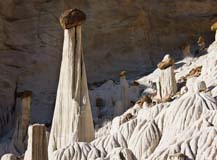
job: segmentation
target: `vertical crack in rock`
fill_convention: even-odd
[[[157,82],[157,98],[159,98],[163,101],[168,101],[172,96],[176,94],[177,90],[177,86],[175,76],[173,65],[174,65],[174,60],[169,56],[171,55],[166,55],[163,59],[158,65],[159,70],[160,68],[159,82]]]
[[[78,141],[85,142],[89,142],[94,139],[94,129],[92,116],[88,92],[87,81],[84,61],[83,57],[81,35],[81,25],[86,18],[85,14],[81,11],[77,9],[71,9],[64,12],[60,18],[60,22],[64,30],[64,40],[61,67],[57,95],[55,108],[50,137],[48,148],[49,156],[49,160],[55,150],[61,149],[66,146]]]

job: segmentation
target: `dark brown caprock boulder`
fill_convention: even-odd
[[[86,15],[81,10],[77,9],[68,9],[70,10],[66,10],[60,17],[60,23],[64,30],[65,29],[69,29],[76,26],[82,25],[82,24],[86,19]]]

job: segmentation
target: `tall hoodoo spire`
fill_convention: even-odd
[[[165,55],[165,56],[162,61],[158,65],[158,67],[160,71],[159,81],[157,83],[157,98],[159,98],[163,101],[166,101],[177,92],[177,86],[175,78],[174,67],[173,69],[174,64],[174,60],[169,56],[171,55]]]
[[[51,159],[51,155],[55,150],[60,149],[76,141],[89,142],[94,139],[94,129],[92,116],[88,92],[86,73],[83,54],[82,48],[81,31],[82,25],[86,18],[85,14],[81,11],[77,9],[71,9],[66,11],[61,15],[60,20],[61,25],[64,30],[64,39],[61,68],[57,93],[56,103],[52,125],[49,143],[48,149],[49,151],[49,159]]]

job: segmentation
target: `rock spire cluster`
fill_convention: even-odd
[[[18,114],[15,128],[10,145],[0,146],[0,151],[4,148],[8,148],[0,160],[158,160],[186,160],[190,159],[201,160],[213,160],[217,159],[217,107],[216,96],[212,95],[217,93],[215,89],[217,85],[216,77],[217,69],[217,59],[215,55],[217,51],[217,45],[216,40],[208,49],[208,59],[210,62],[204,61],[203,65],[196,67],[189,67],[183,79],[185,79],[184,83],[178,89],[174,69],[175,63],[170,55],[166,55],[156,68],[157,77],[148,76],[141,80],[135,80],[131,83],[138,88],[132,88],[126,78],[126,71],[120,72],[120,83],[117,88],[119,92],[116,100],[108,98],[116,108],[114,110],[118,115],[109,123],[97,131],[94,128],[92,113],[89,96],[82,44],[82,25],[86,18],[85,14],[81,11],[77,9],[71,9],[64,12],[60,19],[60,23],[64,30],[64,40],[59,81],[54,114],[51,129],[49,135],[46,133],[50,130],[42,124],[30,124],[30,110],[32,91],[26,91],[17,94],[21,101],[21,106]],[[144,83],[142,97],[130,106],[131,89],[134,91],[141,87]],[[96,96],[95,102],[97,107],[104,107],[104,100]],[[206,78],[215,77],[215,80],[210,81]],[[210,29],[215,30],[215,23]],[[109,87],[114,85],[109,81]],[[154,88],[154,79],[156,83],[156,88]],[[144,92],[148,90],[153,92]],[[189,51],[189,47],[185,50]]]

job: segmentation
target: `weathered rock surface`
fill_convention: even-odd
[[[207,61],[203,59],[203,69],[205,69],[199,77],[197,76],[189,79],[187,85],[188,90],[171,102],[154,105],[148,102],[141,104],[136,103],[134,107],[129,109],[122,115],[113,119],[112,123],[110,123],[99,131],[105,134],[100,136],[90,143],[75,143],[59,150],[54,154],[58,157],[53,158],[59,160],[68,159],[74,159],[78,157],[83,157],[83,159],[87,159],[92,158],[109,160],[122,158],[135,160],[178,159],[213,160],[217,158],[216,146],[217,144],[216,137],[217,139],[217,102],[210,92],[214,88],[207,88],[210,84],[207,85],[203,80],[204,76],[208,78],[207,82],[211,82],[214,87],[216,80],[215,78],[212,82],[212,77],[208,75],[215,75],[216,69],[214,54],[214,50],[202,58],[210,59],[212,65],[206,68]],[[131,114],[131,117],[125,121],[123,120],[127,114]],[[194,64],[190,64],[189,71],[191,71]],[[209,47],[213,47],[217,44],[215,42]],[[200,58],[198,61],[201,64]],[[213,58],[211,59],[211,54]]]
[[[162,108],[161,105],[139,110],[139,113],[143,111],[144,118],[137,116],[133,119],[127,122],[122,124],[115,130],[111,126],[110,133],[105,136],[101,136],[90,143],[75,143],[66,147],[56,151],[53,155],[52,160],[76,159],[77,158],[83,159],[100,158],[111,160],[117,158],[118,160],[125,155],[125,159],[139,160],[142,159],[146,160],[167,159],[173,155],[179,153],[189,159],[202,160],[207,160],[205,159],[213,160],[217,158],[216,146],[216,142],[217,133],[216,129],[217,119],[217,105],[215,99],[203,91],[193,93],[189,92],[183,95],[183,96]],[[151,115],[151,116],[146,118],[146,115]],[[195,87],[198,87],[197,82]],[[112,125],[116,125],[114,122]]]
[[[76,22],[76,26],[72,26],[68,29],[64,29],[64,40],[61,67],[56,101],[55,108],[49,141],[48,152],[49,150],[49,159],[52,160],[51,158],[56,150],[62,149],[68,145],[72,144],[75,142],[91,142],[94,138],[94,128],[92,115],[89,97],[87,83],[86,70],[84,61],[82,41],[82,28],[80,22],[77,27],[77,20]],[[72,25],[74,21],[69,21],[76,19],[76,14],[73,14],[77,12],[83,14],[83,12],[79,10],[73,10],[73,12],[69,12],[68,20]],[[59,18],[62,22],[63,17]],[[64,12],[64,16],[67,11]]]
[[[177,0],[173,1],[148,0],[124,1],[118,1],[112,0],[108,1],[84,0],[81,1],[77,0],[72,1],[68,0],[9,0],[0,2],[0,60],[0,67],[1,75],[0,82],[1,86],[0,99],[1,109],[11,111],[14,103],[14,93],[16,80],[20,89],[31,89],[34,93],[32,107],[34,114],[32,114],[32,121],[43,123],[51,121],[52,117],[52,110],[54,105],[60,65],[63,35],[57,19],[64,9],[78,7],[85,11],[87,15],[86,25],[84,29],[84,49],[87,67],[88,78],[88,82],[99,81],[116,77],[120,71],[124,69],[128,71],[130,77],[138,73],[143,73],[159,61],[163,56],[162,52],[173,52],[186,41],[196,40],[201,33],[203,35],[209,32],[211,23],[216,17],[217,6],[215,1],[205,0],[204,1],[188,0],[181,1]]]
[[[197,65],[202,65],[202,73],[199,77],[195,76],[187,85],[188,91],[182,95],[177,96],[175,100],[170,103],[159,104],[150,106],[146,106],[147,104],[140,106],[136,104],[122,115],[116,118],[105,128],[105,132],[101,133],[107,133],[103,136],[100,136],[91,142],[89,143],[75,142],[73,138],[72,132],[63,132],[72,129],[66,126],[74,123],[68,123],[68,118],[71,120],[71,111],[62,110],[69,116],[57,116],[62,113],[61,107],[55,107],[60,111],[54,118],[54,123],[60,122],[61,118],[66,118],[67,120],[63,120],[67,125],[62,124],[59,126],[64,126],[64,130],[60,130],[57,126],[55,129],[52,136],[54,144],[52,149],[53,152],[50,159],[55,160],[66,160],[70,159],[74,160],[81,159],[103,159],[107,160],[116,159],[127,159],[131,160],[142,159],[147,160],[166,159],[170,159],[171,155],[183,154],[187,159],[204,160],[212,160],[217,159],[217,154],[216,150],[217,142],[217,129],[216,131],[217,123],[217,105],[215,97],[216,93],[216,72],[216,55],[216,40],[208,49],[208,55],[193,59],[175,71],[181,71],[180,75],[176,74],[176,79],[182,74],[187,75],[191,69],[195,67],[194,60],[198,60]],[[7,49],[4,50],[8,53],[8,48],[13,49],[15,56],[18,51],[24,55],[22,58],[22,67],[11,65],[6,63],[6,66],[14,68],[15,72],[12,74],[15,78],[14,82],[18,82],[18,89],[25,87],[30,87],[36,90],[36,95],[40,89],[41,80],[37,83],[35,83],[38,77],[42,76],[44,81],[48,80],[47,76],[52,73],[54,68],[50,67],[50,72],[45,77],[40,74],[35,74],[36,68],[33,75],[30,75],[30,70],[26,70],[26,68],[30,69],[32,64],[28,60],[32,58],[32,52],[27,58],[23,51],[31,51],[35,46],[37,51],[37,45],[31,41],[26,41],[26,45],[18,44],[23,41],[14,41],[16,48],[14,48],[7,44]],[[180,14],[185,11],[184,17],[189,16],[192,21],[198,18],[197,12],[201,11],[199,17],[203,17],[205,15],[206,19],[204,23],[212,20],[207,20],[209,16],[213,16],[215,18],[215,13],[211,6],[212,2],[209,2],[207,7],[206,3],[202,4],[207,8],[203,10],[199,5],[201,1],[182,2],[180,3],[175,1],[170,3],[163,7],[164,11],[168,7],[175,7],[170,4],[175,4],[176,11],[169,10],[169,15],[166,16],[170,21],[173,16],[177,22],[177,19],[183,16],[177,17],[178,12]],[[24,21],[29,19],[28,15],[34,11],[34,5],[37,4],[39,5],[37,9],[41,7],[42,1],[34,1],[34,3],[32,10],[24,10],[25,6],[27,9],[32,2],[26,2],[23,9],[24,1],[12,1],[1,2],[3,6],[8,5],[13,6],[15,3],[15,8],[6,10],[4,9],[1,11],[6,13],[3,17],[6,22],[13,28],[15,23],[20,21],[20,17],[25,17]],[[155,14],[151,15],[156,17],[158,12],[165,19],[164,14],[160,12],[162,8],[162,5],[166,5],[166,2],[151,1],[149,5],[150,7],[154,3],[158,3],[157,5],[153,5],[152,10],[157,9]],[[2,126],[6,125],[9,121],[6,115],[12,114],[15,105],[8,107],[5,105],[8,110],[5,112],[4,107],[1,113],[5,113],[6,119]],[[173,27],[177,30],[168,32],[167,37],[172,34],[176,34],[177,41],[182,41],[183,39],[179,37],[179,31],[174,25]],[[157,70],[152,74],[139,81],[139,83],[145,79],[144,85],[147,81],[147,77],[152,79],[159,70]],[[132,8],[132,5],[127,5],[120,1],[119,5],[113,6],[113,9],[120,5],[124,5],[125,12],[128,7]],[[109,26],[110,21],[100,21],[103,22],[103,29]],[[35,52],[37,58],[42,58],[46,65],[47,59],[43,57],[45,54],[40,56]],[[38,119],[34,116],[38,113],[37,110],[41,107],[33,109],[33,119]],[[11,93],[15,94],[16,86],[14,84],[10,92]],[[62,2],[50,1],[43,2],[48,5],[54,2],[58,4]],[[99,2],[103,8],[103,4],[112,4],[113,0],[109,2]],[[41,86],[48,85],[43,89],[47,90],[49,85],[56,82],[46,83]],[[157,33],[161,33],[163,26],[160,30],[156,30],[153,25],[153,31]],[[11,37],[16,37],[17,39],[20,37],[13,36],[19,33],[15,28],[14,33]],[[67,85],[62,87],[68,92],[61,92],[64,93],[68,93],[71,88],[67,90]],[[95,4],[94,2],[88,4],[86,0],[85,5],[91,6]],[[20,13],[25,11],[25,14],[13,14],[18,10]],[[59,94],[58,99],[64,98],[64,94]],[[3,79],[10,79],[10,76],[5,76],[3,73]],[[189,4],[190,9],[186,13],[186,8]],[[66,81],[72,82],[68,75],[64,77],[69,77]],[[4,89],[2,93],[9,93],[9,91]],[[205,11],[209,7],[209,13],[212,12],[212,15]],[[161,46],[162,39],[159,39],[159,46]],[[171,47],[164,44],[164,49]],[[43,116],[48,114],[48,112],[40,116],[43,120]],[[128,0],[127,4],[135,4]],[[155,17],[155,21],[163,22]],[[191,5],[196,6],[195,10],[193,10]],[[116,21],[119,17],[115,14],[117,18],[111,20]],[[55,136],[58,137],[57,142],[60,144],[56,144],[56,140]],[[6,155],[1,158],[8,158],[9,155]],[[176,45],[174,39],[171,44]],[[39,101],[43,103],[43,99],[47,97],[44,97]],[[69,101],[63,99],[64,104]],[[131,13],[130,11],[122,13],[126,14]],[[103,74],[98,77],[99,79],[104,76]],[[167,23],[167,28],[172,27]],[[34,101],[34,104],[41,105],[35,101]],[[118,8],[118,11],[122,11],[122,8]],[[125,23],[127,22],[123,21],[122,20],[120,24]],[[194,32],[190,24],[189,28]],[[29,67],[25,62],[25,58],[29,65]],[[52,62],[58,62],[58,58]],[[10,139],[10,137],[5,137],[5,139]],[[154,33],[149,40],[151,41]],[[167,38],[166,43],[170,42]],[[11,101],[14,105],[15,100]],[[198,27],[196,30],[201,26],[193,25]],[[31,47],[29,48],[29,43],[31,43]],[[44,74],[48,73],[43,70]],[[89,14],[91,11],[87,9]],[[199,30],[203,30],[202,26]],[[153,45],[149,45],[150,49]],[[8,60],[12,60],[9,56]],[[1,62],[5,62],[3,58]],[[46,137],[44,133],[42,137]],[[111,26],[110,31],[113,31]],[[66,80],[63,77],[62,81]],[[70,71],[70,69],[63,71]],[[101,9],[100,7],[95,10]],[[22,83],[27,82],[25,85]],[[103,17],[103,14],[99,15]],[[191,19],[191,16],[195,17]],[[203,26],[203,23],[199,24]],[[100,40],[103,42],[102,40],[105,36]],[[90,41],[93,43],[96,41]],[[121,47],[121,44],[117,45]],[[112,63],[116,63],[114,60]],[[106,68],[106,65],[102,65]],[[194,83],[195,87],[192,87]],[[70,110],[72,108],[66,108]],[[39,110],[42,112],[45,110]],[[85,127],[81,129],[87,129]],[[127,50],[125,53],[128,54]],[[83,3],[83,1],[78,3]],[[14,17],[10,15],[15,15]],[[20,60],[16,57],[18,61]],[[12,99],[14,95],[11,96]],[[48,117],[45,121],[49,119]],[[59,120],[58,117],[61,117]],[[163,36],[159,37],[163,38]],[[4,63],[3,67],[5,67]],[[24,128],[26,128],[25,124]],[[55,147],[60,146],[62,147]]]
[[[48,145],[46,134],[46,129],[44,125],[39,124],[35,124],[31,126],[30,126],[28,130],[28,145],[27,149],[25,153],[24,160],[48,160],[48,153],[47,149]]]
[[[2,156],[1,160],[17,160],[16,156],[12,154],[4,154],[6,155]]]

